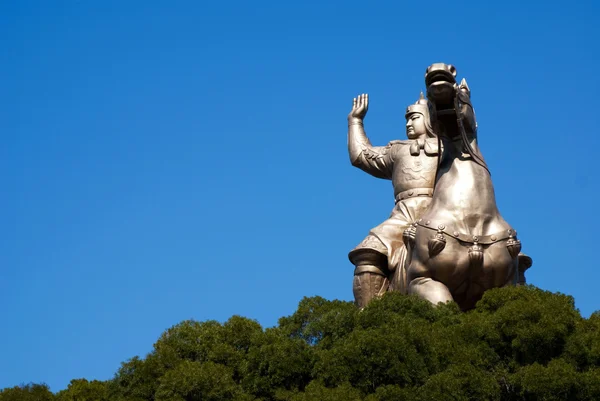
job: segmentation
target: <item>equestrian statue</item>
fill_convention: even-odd
[[[406,110],[406,131],[408,140],[395,140],[382,147],[372,146],[364,130],[364,118],[368,109],[369,97],[363,94],[354,99],[352,109],[348,117],[348,150],[353,165],[376,177],[393,180],[395,205],[389,218],[371,230],[369,234],[348,256],[355,266],[353,289],[356,304],[362,309],[371,300],[389,291],[398,291],[408,294],[415,294],[435,304],[454,300],[463,310],[471,309],[487,289],[525,283],[524,271],[532,265],[531,258],[520,252],[521,246],[516,230],[503,219],[498,210],[490,173],[477,144],[477,123],[471,101],[471,93],[465,79],[456,84],[456,68],[439,62],[427,68],[425,77],[427,100],[423,96]]]

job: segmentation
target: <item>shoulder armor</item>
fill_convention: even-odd
[[[365,157],[372,160],[377,159],[383,158],[388,152],[391,147],[391,146],[387,145],[389,146],[381,147],[378,149],[366,147],[363,148],[363,153]]]

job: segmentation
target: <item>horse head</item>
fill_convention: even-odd
[[[433,111],[433,118],[439,136],[462,144],[453,153],[453,158],[465,152],[470,154],[474,162],[489,170],[477,146],[477,126],[474,109],[471,103],[471,91],[464,77],[460,83],[456,84],[456,68],[452,65],[441,63],[435,63],[428,67],[425,74],[425,82],[427,89],[427,96]]]
[[[435,118],[438,125],[439,134],[447,137],[451,139],[458,138],[461,134],[461,130],[456,120],[460,119],[464,120],[465,128],[469,135],[474,137],[476,132],[476,123],[474,111],[470,101],[471,92],[465,79],[463,78],[459,85],[456,81],[456,68],[451,65],[443,63],[435,63],[427,68],[425,75],[425,82],[427,90],[427,97],[435,111]]]

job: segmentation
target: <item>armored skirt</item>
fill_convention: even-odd
[[[367,237],[355,248],[349,254],[349,260],[355,264],[355,259],[363,252],[377,252],[382,254],[387,257],[388,264],[387,271],[382,272],[387,275],[389,280],[389,291],[399,291],[406,294],[408,291],[408,286],[406,274],[407,268],[407,249],[404,243],[403,236],[404,231],[408,228],[422,216],[428,208],[432,198],[428,196],[418,196],[397,202],[389,218],[378,226],[372,229]]]

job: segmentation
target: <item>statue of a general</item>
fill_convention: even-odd
[[[364,307],[373,297],[382,295],[387,289],[407,293],[406,271],[405,267],[407,252],[403,237],[404,231],[412,225],[427,209],[431,200],[439,154],[438,141],[431,121],[428,101],[422,95],[416,103],[409,106],[406,111],[406,133],[409,140],[393,140],[385,146],[372,146],[365,133],[363,120],[368,110],[369,96],[363,93],[353,100],[353,107],[348,117],[348,147],[351,163],[355,166],[376,177],[392,180],[395,200],[395,205],[389,218],[377,227],[373,228],[365,239],[349,253],[350,260],[355,266],[353,290],[356,302],[359,307]]]
[[[532,265],[531,258],[521,253],[521,243],[515,230],[502,217],[497,207],[490,173],[477,144],[477,125],[471,99],[471,92],[465,80],[456,84],[456,69],[450,65],[439,63],[430,66],[426,73],[427,99],[423,96],[406,110],[406,132],[408,139],[391,141],[385,146],[372,146],[364,131],[364,121],[369,105],[368,95],[363,94],[354,99],[352,109],[348,116],[348,147],[351,164],[376,177],[391,180],[394,188],[395,205],[389,218],[371,231],[365,239],[349,253],[349,259],[355,265],[353,289],[356,303],[361,308],[374,298],[388,291],[398,291],[423,297],[433,303],[455,301],[464,310],[472,308],[488,288],[525,283],[524,271]]]

